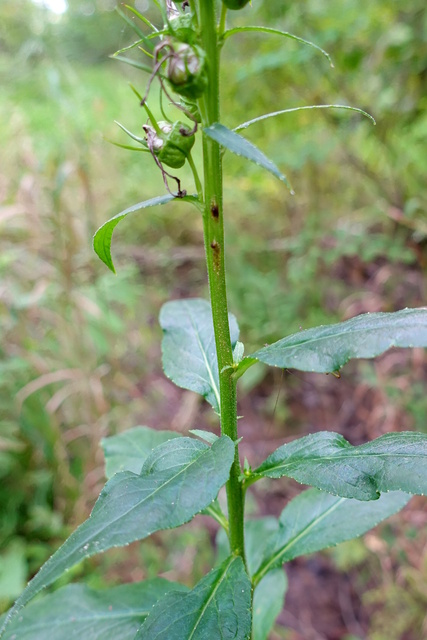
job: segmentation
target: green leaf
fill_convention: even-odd
[[[203,129],[204,134],[214,140],[223,147],[237,155],[245,158],[267,170],[286,184],[290,190],[292,194],[294,193],[285,175],[281,173],[275,164],[268,158],[253,144],[238,134],[219,123],[216,123]]]
[[[144,64],[130,58],[115,54],[109,56],[110,58],[124,63],[146,72],[150,74],[151,76],[153,69],[149,66]],[[161,74],[159,73],[159,75],[163,75]]]
[[[43,566],[27,587],[8,614],[7,621],[23,606],[42,589],[53,582],[66,571],[83,559],[116,546],[126,545],[134,541],[143,539],[158,530],[176,527],[187,522],[215,499],[219,490],[228,479],[230,467],[234,459],[235,446],[228,436],[222,436],[211,447],[197,440],[183,437],[167,441],[155,448],[147,458],[139,476],[127,471],[115,474],[107,483],[100,495],[90,516]]]
[[[400,490],[412,494],[423,495],[427,493],[427,434],[409,432],[385,434],[371,442],[358,446],[353,446],[340,434],[329,432],[319,432],[296,440],[280,447],[272,454],[253,472],[255,476],[275,478],[286,476],[291,477],[303,484],[311,485],[335,495],[362,500],[376,500],[381,492]]]
[[[136,204],[113,217],[103,224],[95,233],[93,241],[93,248],[101,260],[115,273],[115,270],[111,255],[111,244],[113,232],[118,223],[124,218],[130,214],[143,209],[172,202],[172,200],[190,202],[199,208],[199,202],[197,197],[193,196],[187,196],[180,198],[174,196],[170,194],[156,197],[146,201]]]
[[[240,374],[257,361],[274,366],[321,373],[335,373],[352,358],[373,358],[392,347],[427,347],[427,308],[417,308],[407,309],[392,313],[369,313],[360,315],[345,322],[313,328],[291,335],[257,351],[241,361],[236,376]]]
[[[286,576],[281,569],[276,569],[266,575],[256,587],[254,592],[253,615],[253,640],[263,640],[267,638],[277,616],[281,611],[287,586]],[[254,575],[268,555],[268,547],[266,547],[271,536],[279,531],[279,521],[273,517],[268,517],[245,521],[245,545],[247,566],[250,575]],[[225,531],[219,530],[217,537],[217,556],[220,561],[230,554],[229,541]]]
[[[204,299],[195,299],[171,301],[166,303],[161,309],[159,321],[164,333],[162,344],[163,368],[165,373],[177,386],[194,391],[205,397],[219,415],[220,409],[219,376],[212,316],[210,304]],[[229,313],[230,330],[232,346],[238,341],[239,331],[236,319],[233,315]]]
[[[283,608],[285,596],[287,589],[287,579],[283,569],[276,569],[266,574],[256,587],[254,591],[253,604],[253,623],[252,640],[267,640],[277,617]]]
[[[218,439],[217,435],[209,431],[198,429],[191,429],[189,432],[210,444],[212,444]]]
[[[119,16],[129,25],[131,29],[133,29],[140,39],[144,42],[145,46],[149,48],[149,49],[153,49],[153,44],[135,22],[117,7],[115,9]]]
[[[103,590],[94,590],[84,585],[72,584],[58,590],[26,608],[18,620],[14,620],[5,633],[3,640],[90,640],[134,640],[135,635],[156,602],[172,590],[177,591],[187,591],[186,586],[159,578],[142,582],[123,585]]]
[[[282,36],[314,48],[327,58],[332,68],[333,66],[330,55],[324,50],[317,45],[309,41],[288,32],[267,27],[257,26],[244,26],[230,29],[224,32],[223,37],[224,40],[236,33],[249,32],[256,32]]]
[[[223,564],[209,573],[188,593],[170,593],[156,604],[137,634],[134,640],[212,640],[229,638],[235,640],[248,640],[251,630],[251,585],[240,557],[229,557]]]
[[[281,514],[279,530],[268,538],[266,546],[268,550],[265,559],[253,578],[255,584],[259,583],[261,579],[273,569],[299,556],[315,552],[362,535],[386,518],[392,515],[404,507],[411,497],[402,492],[391,492],[383,495],[377,500],[367,502],[337,497],[315,489],[311,489],[303,492],[289,503]]]
[[[355,107],[344,105],[328,104],[330,105],[317,105],[303,106],[281,110],[262,115],[241,124],[232,130],[236,132],[247,128],[251,125],[266,119],[284,114],[308,110],[325,109],[336,109],[347,110],[359,113],[371,120],[374,125],[377,124],[375,120],[370,114],[363,110]]]
[[[138,426],[117,435],[102,439],[101,444],[104,451],[105,461],[106,476],[109,480],[115,473],[122,471],[130,471],[136,474],[140,473],[145,460],[154,448],[163,443],[181,435],[173,431],[161,431],[149,428],[145,426]]]

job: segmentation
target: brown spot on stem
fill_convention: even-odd
[[[213,265],[214,271],[218,273],[220,269],[220,246],[218,242],[214,240],[210,245],[213,251]]]
[[[210,210],[213,218],[216,219],[220,218],[219,217],[219,208],[216,202],[214,200],[211,204]]]

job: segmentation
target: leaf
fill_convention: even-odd
[[[111,59],[119,61],[134,67],[138,69],[146,72],[151,75],[153,70],[152,67],[149,66],[127,57],[119,55],[115,54],[109,56]],[[159,77],[163,74],[159,73]]]
[[[203,129],[204,134],[215,141],[223,147],[237,155],[245,158],[267,170],[286,184],[290,190],[292,194],[294,193],[285,175],[281,173],[275,164],[268,158],[253,144],[238,134],[219,123],[216,123]]]
[[[140,473],[144,462],[147,457],[155,447],[169,440],[180,436],[181,435],[173,431],[161,431],[149,428],[145,426],[138,426],[117,435],[102,439],[101,444],[104,451],[105,460],[106,476],[109,480],[115,473],[122,471],[130,471],[136,474]]]
[[[228,520],[221,508],[220,504],[217,497],[212,503],[201,512],[202,515],[206,515],[211,517],[218,522],[223,529],[228,532],[229,528]]]
[[[251,630],[251,585],[240,557],[229,557],[223,564],[209,573],[188,593],[171,593],[167,595],[156,604],[137,634],[134,640],[218,640],[228,638],[235,640],[248,640]]]
[[[266,119],[284,114],[308,110],[325,109],[339,109],[352,111],[363,115],[372,121],[375,126],[376,122],[375,120],[370,114],[363,110],[355,107],[344,105],[328,104],[330,105],[315,105],[303,106],[281,110],[262,115],[241,124],[232,130],[236,132],[247,128],[251,125]]]
[[[283,608],[285,596],[287,589],[287,577],[282,569],[276,569],[266,574],[256,587],[254,591],[253,604],[253,621],[252,640],[267,640],[277,617]]]
[[[106,265],[109,269],[115,273],[115,270],[111,255],[111,244],[113,232],[119,222],[128,215],[137,211],[147,208],[168,203],[173,200],[189,202],[198,207],[199,203],[198,198],[194,196],[187,196],[180,198],[174,196],[170,194],[156,197],[146,201],[136,204],[113,217],[103,224],[95,233],[93,241],[93,247],[98,256]]]
[[[427,347],[427,307],[412,309],[406,309],[392,313],[366,313],[341,323],[316,327],[291,335],[257,351],[242,360],[236,373],[237,377],[257,361],[274,366],[321,373],[332,373],[337,371],[353,358],[373,358],[392,347]]]
[[[276,618],[283,606],[284,597],[287,586],[286,576],[281,569],[276,569],[266,575],[256,587],[254,592],[253,613],[253,640],[263,640],[267,638]],[[268,547],[266,548],[270,537],[279,530],[279,521],[273,517],[267,517],[254,520],[246,520],[245,525],[245,538],[246,560],[249,574],[253,575],[260,567],[263,561],[268,554]],[[225,558],[230,554],[229,541],[225,531],[219,530],[216,540],[218,560]]]
[[[149,48],[149,49],[153,49],[153,44],[135,22],[117,7],[115,9],[119,16],[129,25],[131,29],[133,29],[140,39],[144,42],[145,46]]]
[[[192,429],[188,431],[192,434],[196,436],[210,444],[212,444],[218,439],[217,435],[209,431],[198,429]]]
[[[116,546],[126,545],[134,541],[143,539],[158,530],[176,527],[187,522],[215,499],[219,490],[228,479],[230,467],[234,459],[235,446],[228,436],[222,436],[211,447],[197,440],[183,437],[167,441],[155,448],[147,458],[139,476],[127,471],[115,474],[107,483],[100,495],[89,518],[74,532],[53,556],[46,562],[21,595],[7,616],[6,623],[23,606],[42,589],[52,583],[66,571],[83,559]]]
[[[309,41],[288,32],[267,27],[257,26],[244,26],[230,29],[224,32],[223,37],[224,40],[236,33],[249,32],[256,32],[282,36],[312,47],[317,50],[327,58],[332,68],[333,66],[330,55],[324,50],[317,45]]]
[[[164,333],[162,344],[163,368],[166,375],[178,386],[195,392],[202,395],[211,405],[219,415],[220,407],[219,376],[211,308],[209,303],[202,299],[195,299],[171,301],[163,305],[160,314],[159,321]],[[232,346],[238,341],[239,331],[236,319],[233,315],[229,313],[230,331]]]
[[[376,500],[381,492],[400,490],[412,494],[423,495],[427,493],[427,434],[409,432],[385,434],[371,442],[358,446],[353,446],[340,434],[329,432],[319,432],[296,440],[280,447],[272,454],[253,472],[255,476],[275,478],[286,476],[291,477],[303,484],[311,485],[335,495],[362,500]]]
[[[400,492],[383,493],[378,500],[368,502],[336,497],[313,488],[303,492],[289,503],[281,514],[279,530],[271,535],[266,546],[269,550],[265,559],[253,578],[254,584],[258,584],[262,578],[272,570],[297,557],[321,550],[362,535],[383,520],[403,508],[411,498],[407,494]]]
[[[134,640],[135,635],[157,601],[171,591],[187,591],[186,586],[159,578],[142,582],[122,585],[103,590],[94,590],[84,585],[72,584],[61,589],[28,606],[18,620],[13,621],[4,636],[5,640],[90,640]]]

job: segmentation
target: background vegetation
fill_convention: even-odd
[[[114,242],[118,277],[109,274],[91,251],[91,235],[104,220],[133,203],[164,192],[161,176],[145,155],[123,151],[106,141],[127,142],[114,120],[139,133],[145,119],[127,83],[132,82],[143,93],[146,76],[107,57],[135,40],[131,29],[116,15],[111,0],[68,0],[68,10],[60,15],[31,0],[3,0],[0,9],[0,141],[2,152],[0,179],[0,604],[4,610],[32,574],[90,510],[104,479],[99,439],[138,424],[182,430],[216,426],[215,417],[189,392],[179,392],[161,373],[157,312],[167,298],[206,295],[201,222],[196,213],[173,208],[148,210],[121,227]],[[367,311],[385,311],[426,304],[427,218],[427,13],[424,0],[305,0],[295,3],[253,1],[253,6],[229,19],[281,28],[316,42],[331,53],[335,68],[310,48],[264,35],[243,34],[227,41],[223,101],[223,123],[233,127],[255,114],[309,104],[342,103],[360,107],[375,115],[377,127],[355,115],[336,111],[301,112],[256,125],[246,133],[289,175],[297,195],[291,198],[281,184],[237,158],[225,157],[230,308],[237,315],[248,351],[302,327],[343,319]],[[301,640],[337,639],[416,640],[426,634],[427,574],[427,511],[424,499],[413,499],[409,508],[377,532],[325,554],[291,564],[289,600],[274,637]],[[341,432],[355,445],[391,430],[427,429],[426,364],[424,352],[392,352],[377,361],[345,368],[342,378],[271,373],[259,369],[245,377],[240,413],[245,416],[244,452],[254,464],[291,435],[327,428]],[[209,541],[216,533],[197,520],[181,531],[158,534],[150,541],[88,561],[77,570],[92,584],[102,585],[104,573],[110,583],[151,577],[161,570],[170,578],[200,577],[214,560]],[[253,513],[278,512],[299,487],[284,479],[279,490],[261,482],[253,501]],[[148,0],[136,0],[137,8],[159,19]],[[184,187],[192,190],[190,175],[183,172]]]

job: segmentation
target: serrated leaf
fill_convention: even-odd
[[[144,426],[138,426],[117,435],[102,439],[101,444],[104,451],[105,461],[105,474],[108,479],[112,477],[115,473],[122,471],[130,471],[136,474],[140,473],[144,462],[153,449],[159,445],[169,440],[180,436],[180,434],[173,431],[160,431]]]
[[[288,584],[286,575],[282,569],[275,569],[265,575],[256,587],[254,591],[253,604],[253,621],[252,640],[267,640],[277,618],[283,607]]]
[[[266,557],[254,577],[255,585],[273,569],[299,556],[315,552],[362,535],[386,518],[401,510],[410,499],[409,495],[402,492],[392,492],[382,495],[378,500],[369,502],[337,497],[315,489],[310,489],[303,492],[287,505],[280,516],[280,528],[268,540]]]
[[[224,148],[239,156],[243,157],[260,166],[268,171],[273,175],[286,184],[292,193],[292,189],[286,177],[270,159],[252,143],[247,140],[238,134],[219,123],[216,123],[203,129],[203,133],[210,138],[214,140]]]
[[[127,471],[118,473],[109,480],[100,495],[90,516],[43,566],[27,587],[8,614],[7,621],[36,594],[81,560],[116,546],[126,545],[134,541],[143,539],[158,530],[176,527],[187,522],[215,499],[219,490],[228,479],[230,467],[234,459],[235,446],[228,436],[222,436],[211,447],[197,440],[184,437],[168,441],[155,449],[147,458],[139,476]]]
[[[194,196],[176,197],[170,194],[155,197],[132,206],[113,217],[103,224],[96,232],[93,239],[93,247],[98,256],[106,265],[109,269],[115,273],[115,270],[111,255],[111,246],[112,236],[115,228],[122,219],[135,212],[151,207],[166,204],[172,201],[181,201],[188,202],[199,208],[200,204],[198,198]]]
[[[228,638],[235,640],[248,640],[251,630],[251,585],[240,557],[229,557],[222,565],[208,574],[188,593],[170,593],[156,604],[137,634],[134,640],[218,640]]]
[[[280,447],[272,454],[253,472],[255,476],[275,478],[286,476],[291,477],[303,484],[307,484],[339,496],[361,500],[376,500],[381,492],[400,490],[407,493],[423,495],[427,493],[427,434],[408,432],[386,434],[368,443],[358,446],[353,446],[340,434],[329,432],[319,432],[296,440]]]
[[[6,631],[3,640],[58,640],[110,640],[134,640],[135,635],[156,602],[172,590],[181,592],[188,591],[186,586],[160,578],[142,582],[123,585],[103,590],[94,590],[84,585],[72,584],[58,590],[27,607],[18,620],[13,621]]]
[[[312,372],[331,373],[338,371],[352,358],[374,358],[392,347],[427,347],[427,307],[413,309],[406,309],[392,313],[367,313],[337,324],[316,327],[291,335],[257,351],[241,361],[237,373],[242,372],[257,361],[274,366]]]
[[[171,301],[163,305],[160,314],[159,321],[164,333],[162,344],[163,368],[165,373],[177,386],[191,390],[201,395],[211,404],[215,411],[219,414],[220,410],[219,376],[211,308],[206,300],[195,298],[195,299]],[[229,313],[230,331],[232,346],[238,341],[239,331],[236,319],[233,315]]]

